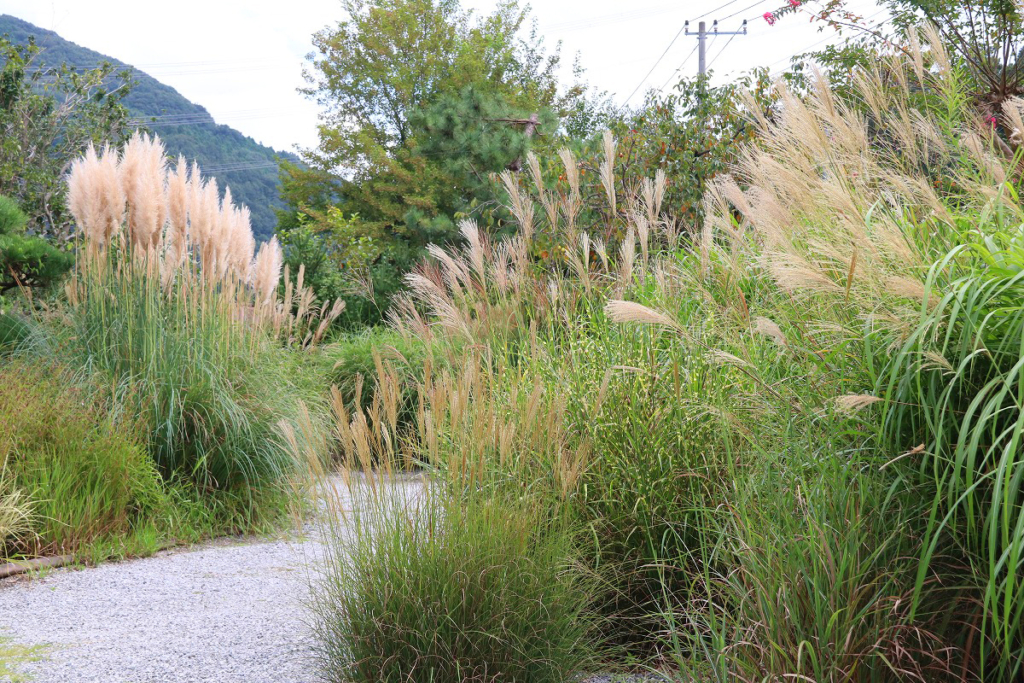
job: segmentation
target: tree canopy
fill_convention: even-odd
[[[490,15],[480,16],[463,9],[457,0],[342,0],[345,19],[315,34],[305,93],[323,107],[317,147],[302,154],[307,167],[282,165],[283,195],[290,207],[280,214],[280,231],[297,230],[301,213],[304,229],[323,235],[342,270],[360,261],[381,275],[387,270],[405,272],[428,244],[456,239],[458,218],[470,214],[493,222],[482,209],[492,174],[519,165],[530,147],[553,139],[564,119],[576,127],[600,121],[600,107],[589,99],[577,68],[575,86],[559,87],[560,51],[548,51],[534,31],[527,31],[528,12],[513,0],[505,0]],[[368,265],[363,250],[356,259],[344,243],[373,244]],[[378,294],[399,284],[392,273],[387,284],[377,276]]]
[[[64,176],[72,160],[90,144],[101,145],[105,142],[118,142],[127,134],[129,118],[123,100],[132,86],[126,74],[115,75],[115,67],[106,62],[93,69],[83,70],[66,63],[54,66],[43,66],[36,62],[41,49],[32,41],[18,45],[4,37],[0,38],[0,193],[14,200],[28,216],[28,231],[63,239],[70,234],[70,217],[64,205],[63,192]]]

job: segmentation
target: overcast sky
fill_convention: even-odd
[[[302,84],[301,71],[314,32],[342,18],[338,0],[177,0],[168,3],[151,0],[0,0],[0,13],[10,14],[61,34],[66,39],[138,67],[209,110],[217,122],[229,124],[260,142],[284,150],[316,144],[317,107],[295,91]],[[637,89],[630,103],[642,101],[645,90],[673,81],[676,69],[690,76],[697,72],[696,37],[681,35],[672,43],[684,22],[709,13],[705,20],[721,19],[720,30],[739,30],[745,17],[749,20],[747,36],[709,38],[708,59],[719,78],[763,64],[779,70],[790,56],[835,39],[834,32],[818,33],[819,23],[811,23],[807,14],[790,16],[770,27],[761,16],[789,0],[534,0],[533,13],[549,47],[562,40],[563,60],[568,66],[578,51],[591,83],[614,94],[616,103],[621,103]],[[874,22],[886,18],[872,0],[851,0],[850,6]],[[482,12],[493,10],[495,0],[463,0],[463,6]]]

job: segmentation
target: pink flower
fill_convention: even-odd
[[[801,0],[789,0],[789,5],[794,8],[800,6],[801,4]]]
[[[998,122],[996,117],[994,116],[990,116],[987,120],[990,124],[992,128],[996,127]]]
[[[766,12],[763,16],[764,20],[768,23],[769,26],[773,26],[777,20],[776,16],[771,12]]]

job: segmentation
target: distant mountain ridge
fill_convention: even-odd
[[[148,127],[160,136],[170,154],[198,162],[205,176],[216,178],[222,192],[225,186],[230,186],[234,202],[250,207],[254,234],[263,241],[273,235],[276,219],[273,209],[284,205],[280,201],[276,157],[297,161],[297,157],[289,152],[280,152],[260,144],[227,125],[217,124],[205,108],[191,102],[171,87],[162,83],[140,70],[113,58],[63,39],[58,34],[9,15],[0,15],[0,34],[6,34],[14,43],[26,43],[31,36],[43,50],[39,58],[43,64],[56,65],[64,62],[79,67],[92,67],[105,60],[119,68],[131,69],[136,85],[124,101],[140,125]]]

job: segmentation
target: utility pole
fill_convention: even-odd
[[[706,29],[706,21],[700,21],[698,25],[698,30],[696,34],[698,42],[699,66],[699,74],[703,76],[707,72],[706,49],[708,32]],[[747,20],[744,20],[740,31],[718,31],[718,22],[716,19],[712,25],[712,29],[711,33],[714,35],[727,35],[734,36],[747,34]],[[684,22],[685,35],[695,35],[689,31],[689,21]]]
[[[699,74],[703,76],[706,72],[706,43],[707,39],[706,26],[706,21],[700,21],[698,31],[698,46],[699,68]],[[717,19],[715,23],[717,27]]]

